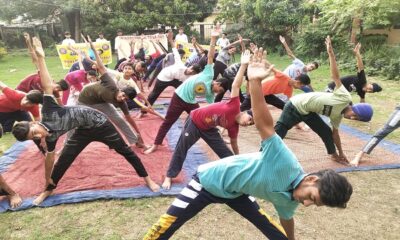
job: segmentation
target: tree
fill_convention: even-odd
[[[97,33],[99,30],[113,35],[118,28],[130,33],[138,31],[140,32],[147,28],[160,24],[175,26],[184,26],[192,23],[197,20],[201,20],[210,15],[215,7],[217,0],[206,0],[202,1],[192,0],[123,0],[97,0],[93,1],[89,0],[43,0],[39,1],[29,0],[0,0],[0,4],[3,6],[0,10],[0,18],[10,21],[18,16],[28,20],[31,19],[60,18],[65,28],[72,32],[75,39],[80,39],[81,28],[87,33]]]
[[[267,45],[271,47],[278,46],[279,44],[278,35],[287,36],[289,43],[293,32],[297,31],[297,29],[303,18],[305,11],[300,0],[244,0],[239,2],[235,2],[228,0],[223,0],[219,2],[221,9],[221,14],[220,19],[225,20],[229,20],[243,23],[243,28],[247,37],[249,37],[260,44]]]

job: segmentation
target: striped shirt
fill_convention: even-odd
[[[198,170],[198,174],[200,182],[206,190],[217,197],[233,199],[245,194],[264,199],[272,203],[277,211],[280,217],[284,219],[291,219],[299,203],[292,198],[292,192],[305,176],[304,172],[297,159],[290,149],[284,143],[279,136],[275,135],[262,141],[262,152],[246,154],[236,155],[199,166]]]

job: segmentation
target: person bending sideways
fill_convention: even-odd
[[[155,85],[148,97],[148,101],[152,106],[156,100],[159,96],[167,87],[171,86],[177,88],[186,80],[191,76],[197,74],[201,72],[201,67],[198,65],[194,65],[190,67],[186,67],[182,61],[178,50],[175,46],[175,42],[173,40],[173,33],[169,32],[167,36],[169,42],[171,46],[174,57],[174,64],[170,66],[163,68],[157,77]]]
[[[0,175],[0,197],[3,196],[7,197],[9,201],[11,208],[15,208],[19,207],[22,203],[22,199],[6,182],[4,178]]]
[[[312,62],[307,64],[307,65],[303,63],[300,59],[297,58],[291,50],[286,42],[285,38],[279,35],[279,39],[283,45],[289,57],[293,59],[292,64],[285,68],[284,73],[289,76],[293,79],[295,79],[301,74],[307,74],[312,71],[316,70],[319,66],[318,62]],[[314,91],[310,83],[306,86],[305,86],[300,89],[304,92],[310,92]]]
[[[0,123],[3,127],[3,132],[11,132],[13,125],[15,121],[32,121],[31,114],[36,121],[40,120],[39,104],[42,103],[43,95],[40,91],[36,90],[32,90],[27,93],[12,89],[0,81]]]
[[[172,126],[178,119],[185,110],[188,114],[193,110],[200,107],[195,96],[205,97],[208,103],[213,103],[214,99],[214,93],[219,93],[225,90],[219,81],[213,81],[213,59],[215,48],[216,37],[219,36],[219,28],[211,33],[210,49],[208,53],[208,63],[202,72],[189,78],[175,90],[175,92],[172,98],[166,114],[165,119],[159,129],[153,145],[143,153],[148,154],[154,152],[162,142],[167,133]]]
[[[336,83],[336,87],[333,93],[319,92],[313,92],[301,94],[294,96],[285,105],[281,115],[275,126],[275,130],[280,137],[284,138],[289,130],[295,125],[303,121],[315,132],[317,133],[324,143],[328,153],[334,161],[344,164],[349,163],[342,149],[341,140],[339,134],[339,126],[342,118],[368,122],[372,118],[373,112],[372,108],[369,104],[363,103],[351,105],[351,95],[342,84],[339,78],[339,73],[335,57],[331,43],[330,37],[328,35],[326,42],[327,51],[329,56],[331,76]],[[323,115],[330,118],[332,129],[323,121],[319,114]],[[338,155],[335,146],[335,144],[339,153]]]
[[[262,140],[263,151],[259,152],[232,156],[216,161],[201,165],[193,178],[172,203],[168,210],[148,231],[143,239],[147,240],[160,239],[168,239],[186,222],[211,203],[224,203],[253,224],[268,238],[274,240],[295,239],[294,220],[295,210],[300,203],[306,206],[312,205],[345,208],[352,194],[352,187],[345,177],[338,174],[332,170],[325,170],[308,174],[304,172],[296,157],[275,132],[273,125],[273,119],[263,98],[260,81],[268,75],[270,70],[264,60],[261,48],[256,51],[248,67],[248,73],[255,125]],[[281,225],[276,222],[263,211],[255,201],[255,197],[263,199],[273,204],[279,216]]]
[[[45,161],[45,174],[46,186],[44,191],[34,200],[34,204],[38,205],[49,196],[56,187],[58,183],[80,152],[89,144],[94,141],[102,142],[125,158],[133,167],[136,171],[144,180],[149,188],[153,191],[158,191],[159,187],[148,175],[141,161],[131,149],[124,141],[116,129],[103,113],[91,108],[82,106],[77,106],[63,107],[58,105],[52,95],[51,79],[45,62],[44,53],[41,43],[37,38],[33,38],[33,43],[38,59],[41,78],[44,93],[42,111],[42,122],[19,122],[13,126],[12,133],[18,141],[44,139],[47,145],[47,151]],[[55,151],[55,147],[59,137],[70,130],[75,130],[71,137],[67,141],[59,156],[58,160],[54,165]]]
[[[305,74],[301,74],[294,79],[290,78],[289,76],[273,67],[271,70],[274,75],[272,79],[267,79],[262,81],[262,90],[266,103],[274,106],[280,109],[284,109],[285,102],[275,95],[277,94],[284,94],[288,98],[292,97],[293,91],[295,89],[299,89],[310,84],[310,78]],[[241,111],[247,110],[251,108],[251,99],[248,95],[241,105]]]
[[[237,139],[239,131],[239,126],[248,126],[254,123],[251,115],[247,112],[240,112],[239,90],[242,83],[243,77],[250,59],[250,53],[248,50],[241,56],[241,66],[232,85],[231,98],[228,102],[215,103],[193,110],[187,120],[178,141],[168,169],[167,174],[162,187],[170,190],[172,179],[176,177],[182,169],[183,163],[186,158],[188,150],[201,138],[207,143],[220,158],[227,157],[233,155],[232,151],[227,147],[216,126],[220,126],[228,130],[232,149],[235,154],[239,154],[239,148],[237,143]]]
[[[385,124],[383,128],[379,129],[368,142],[361,151],[356,154],[355,158],[349,163],[353,166],[358,166],[359,163],[362,159],[365,154],[370,154],[372,151],[379,143],[382,140],[389,134],[395,130],[400,127],[400,105],[398,105],[395,110],[390,116],[388,120]]]
[[[382,91],[381,86],[376,83],[367,83],[366,76],[365,77],[364,67],[361,54],[360,53],[361,44],[359,42],[353,50],[356,58],[357,64],[357,75],[353,75],[341,77],[340,80],[345,87],[349,92],[356,92],[360,98],[360,102],[365,102],[365,97],[366,93],[373,93]],[[335,82],[330,82],[326,90],[328,92],[332,92],[335,88]]]
[[[84,105],[94,108],[104,113],[120,130],[126,138],[130,145],[135,144],[139,147],[144,147],[144,143],[140,136],[140,132],[134,120],[130,115],[126,101],[128,99],[133,99],[137,94],[135,87],[125,85],[121,91],[117,85],[116,79],[114,80],[103,64],[101,59],[95,52],[98,71],[101,74],[100,81],[89,84],[84,87],[78,97],[78,103]],[[125,70],[123,75],[127,72],[132,72],[132,65],[128,64],[127,66],[123,66]],[[125,121],[120,115],[116,109],[116,107],[120,108],[124,115]],[[136,84],[130,79],[133,85],[139,90]],[[94,47],[89,37],[90,44],[93,49]],[[136,133],[130,128],[130,126],[135,129]],[[124,82],[121,78],[119,82]]]

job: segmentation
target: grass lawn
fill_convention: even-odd
[[[65,205],[48,208],[38,208],[17,212],[8,212],[0,215],[0,239],[141,239],[147,230],[169,206],[173,199],[169,197],[161,197],[125,200],[114,200]],[[400,239],[400,202],[397,197],[400,192],[400,170],[386,170],[367,172],[354,172],[345,174],[354,185],[354,193],[347,210],[310,207],[306,210],[303,206],[299,207],[296,216],[296,233],[299,240],[318,239],[324,240],[335,239]],[[257,229],[227,207],[222,205],[214,205],[208,207],[192,220],[179,230],[173,239],[264,239]],[[344,120],[343,122],[368,133],[373,133],[382,126],[400,99],[400,82],[386,81],[379,78],[369,78],[369,81],[378,82],[384,88],[383,92],[375,94],[367,94],[366,100],[373,105],[375,113],[373,120],[368,124]],[[27,54],[19,53],[11,55],[0,61],[0,79],[11,87],[15,87],[23,77],[35,71],[34,67]],[[323,65],[318,69],[310,74],[314,88],[322,92],[329,81],[329,69],[328,65]],[[55,80],[63,77],[67,71],[62,69],[58,57],[51,56],[46,59],[51,74]],[[275,64],[278,69],[282,69],[290,63],[288,57],[269,56],[270,61]],[[14,140],[10,134],[6,134],[0,141],[0,151],[4,151],[13,144]],[[400,145],[400,133],[396,131],[386,138]],[[260,201],[263,208],[270,214],[276,213],[269,203]],[[359,102],[358,96],[354,95],[353,102]]]

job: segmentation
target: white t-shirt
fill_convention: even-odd
[[[171,81],[175,79],[182,81],[186,80],[186,79],[191,76],[183,74],[187,68],[184,64],[181,59],[178,51],[176,48],[172,48],[173,53],[175,62],[173,65],[163,68],[162,70],[157,77],[158,80],[163,82],[167,82]]]
[[[132,78],[126,79],[124,77],[122,72],[119,72],[115,70],[109,69],[107,69],[107,72],[110,76],[112,78],[115,80],[119,89],[122,89],[126,87],[133,87],[135,90],[137,94],[141,93],[140,89],[136,83]]]
[[[98,38],[97,37],[96,42],[101,42],[108,41],[104,38]]]
[[[216,45],[222,47],[220,48],[224,48],[227,47],[230,43],[229,39],[227,38],[219,38],[217,41]]]
[[[183,42],[188,43],[188,39],[187,35],[183,33],[184,34],[177,34],[175,37],[175,41],[179,42]]]
[[[75,40],[70,38],[67,38],[62,41],[62,45],[71,45],[75,44]]]

